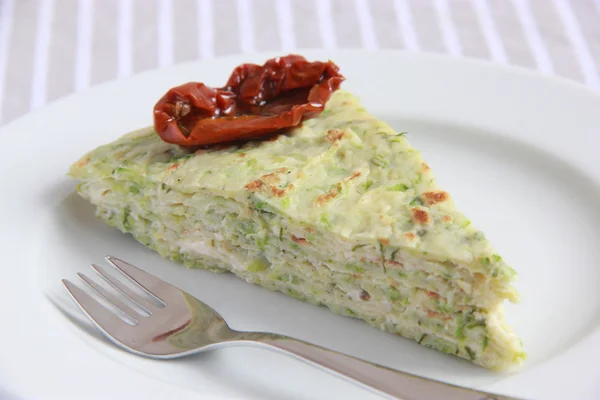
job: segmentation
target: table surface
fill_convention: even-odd
[[[0,0],[0,124],[4,124],[53,100],[96,84],[142,71],[191,60],[204,59],[243,52],[274,51],[290,52],[297,48],[340,48],[405,49],[484,59],[536,69],[545,74],[565,77],[600,89],[600,0]]]

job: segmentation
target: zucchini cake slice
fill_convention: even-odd
[[[489,369],[502,370],[520,363],[525,357],[520,341],[504,323],[502,302],[519,300],[512,283],[517,273],[497,255],[486,238],[455,206],[449,194],[437,186],[430,168],[403,135],[369,114],[352,94],[340,89],[332,94],[323,112],[294,129],[270,139],[194,150],[162,141],[153,128],[140,129],[88,153],[73,165],[68,174],[79,181],[78,192],[97,207],[97,216],[165,257],[192,267],[231,272],[247,281],[317,305],[324,305],[336,313],[361,319],[377,328],[412,339],[425,346],[464,358]]]

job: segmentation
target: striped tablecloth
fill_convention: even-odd
[[[291,51],[297,48],[334,48],[405,49],[487,59],[537,69],[545,74],[555,74],[600,88],[600,0],[0,0],[0,125],[10,121],[55,99],[104,81],[179,62],[244,52],[267,51]]]

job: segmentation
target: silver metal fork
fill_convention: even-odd
[[[113,267],[111,272],[99,265],[92,265],[92,269],[114,289],[117,295],[109,292],[82,273],[77,274],[89,288],[92,296],[65,278],[62,282],[74,301],[95,326],[118,346],[136,354],[156,359],[172,359],[226,346],[237,345],[256,345],[280,351],[347,379],[384,396],[406,400],[452,399],[457,400],[519,400],[513,397],[491,394],[452,385],[398,371],[283,335],[258,332],[243,332],[232,330],[220,315],[206,304],[174,286],[118,258],[109,256],[105,258]],[[131,283],[124,285],[123,279]]]

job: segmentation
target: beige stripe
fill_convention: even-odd
[[[43,106],[47,100],[47,93],[49,77],[48,69],[50,54],[50,47],[53,34],[52,29],[52,22],[54,18],[54,12],[55,0],[38,1],[38,8],[37,13],[35,46],[34,51],[32,81],[32,91],[31,96],[30,109],[33,110]]]
[[[594,59],[598,74],[600,74],[600,0],[596,6],[595,6],[592,1],[579,1],[575,0],[570,2],[572,8],[581,27],[582,32],[584,36],[591,55]]]
[[[76,23],[77,9],[78,7],[77,0],[62,0],[55,3],[54,16],[52,24],[52,29],[53,33],[50,45],[46,101],[51,101],[69,94],[74,91],[75,54],[75,41],[70,38],[76,37],[77,28]]]
[[[238,40],[240,47],[241,53],[248,53],[255,52],[254,36],[255,36],[253,20],[254,11],[252,7],[253,0],[237,0],[236,3],[237,25],[238,33]]]
[[[188,61],[198,59],[198,41],[197,10],[197,2],[194,0],[176,0],[172,1],[173,15],[173,41],[174,61],[175,63]]]
[[[471,2],[461,1],[454,1],[450,2],[452,18],[461,44],[462,55],[470,57],[489,59],[489,52],[485,39],[481,31],[477,16],[474,10]]]
[[[96,0],[94,3],[94,8],[92,13],[94,22],[92,37],[92,55],[93,61],[91,64],[91,83],[95,84],[107,81],[115,78],[117,74],[117,22],[117,2],[120,0]]]
[[[362,48],[363,46],[359,30],[358,22],[353,1],[343,0],[331,0],[332,8],[331,12],[333,21],[334,29],[336,33],[337,46],[341,48]]]
[[[3,102],[8,94],[5,90],[6,80],[7,80],[6,73],[8,66],[8,61],[10,38],[13,32],[12,28],[13,24],[13,13],[15,1],[13,0],[5,0],[0,3],[0,126],[2,123],[2,118]]]
[[[133,9],[133,16],[132,33],[133,71],[138,72],[150,69],[155,69],[158,65],[158,49],[157,40],[158,36],[157,21],[157,9],[155,1],[147,0],[134,0]]]
[[[489,5],[498,31],[503,42],[509,63],[531,68],[536,68],[536,64],[530,49],[524,36],[522,28],[518,20],[514,9],[509,1],[505,0],[489,0]]]
[[[214,26],[215,22],[213,10],[213,0],[197,0],[197,19],[196,24],[198,32],[198,54],[201,59],[209,59],[214,57]]]
[[[294,20],[292,12],[292,0],[279,0],[275,2],[275,10],[278,29],[278,35],[280,39],[282,52],[290,52],[296,48],[296,42],[294,34]]]
[[[4,124],[29,111],[32,74],[33,69],[32,65],[35,37],[35,29],[37,18],[37,2],[29,1],[15,1],[13,33],[10,39],[9,50],[8,54],[9,62],[7,67],[5,89],[6,97],[3,102],[3,124]]]
[[[420,48],[425,51],[440,52],[446,52],[443,42],[438,24],[438,19],[430,1],[414,0],[410,0],[409,5],[411,9],[415,28],[419,42]]]
[[[394,49],[403,47],[403,41],[400,35],[400,31],[397,25],[395,11],[393,4],[393,0],[380,0],[378,1],[371,1],[370,6],[371,12],[374,23],[375,32],[378,39],[380,48]]]
[[[241,51],[238,39],[239,34],[238,29],[236,5],[236,0],[217,0],[213,2],[214,28],[214,38],[215,42],[214,47],[216,55],[225,55],[237,53]]]
[[[303,0],[302,1],[294,0],[292,3],[292,14],[295,22],[294,25],[294,29],[297,47],[301,49],[306,48],[319,48],[323,46],[319,34],[319,29],[313,1]]]
[[[156,19],[154,21],[157,31],[156,35],[157,45],[157,57],[158,67],[162,67],[171,66],[174,61],[174,24],[173,11],[174,5],[172,0],[155,0],[157,5],[155,12]],[[146,23],[151,24],[151,19]]]
[[[277,0],[253,0],[253,16],[254,22],[252,25],[254,28],[254,38],[256,51],[273,51],[281,49],[281,44],[279,36],[279,28],[277,24],[277,18],[274,1],[279,1]]]
[[[532,14],[536,21],[541,36],[553,65],[555,73],[562,76],[581,81],[583,77],[569,40],[565,33],[562,23],[558,16],[554,7],[546,2],[530,1]]]

